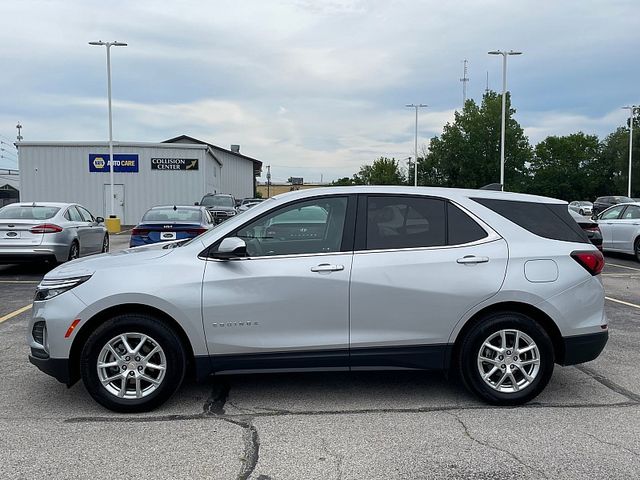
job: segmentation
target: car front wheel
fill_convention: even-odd
[[[151,316],[144,314],[123,314],[115,317],[104,323],[90,335],[81,352],[81,372],[83,381],[88,391],[97,402],[111,410],[119,412],[140,412],[152,410],[162,404],[175,393],[184,378],[186,367],[186,357],[180,340],[173,330],[163,323]]]
[[[469,390],[484,401],[497,405],[520,405],[533,399],[544,389],[551,377],[554,367],[554,353],[552,343],[548,335],[540,325],[528,316],[515,312],[504,312],[491,315],[478,322],[467,334],[463,340],[459,353],[459,363],[463,380]]]

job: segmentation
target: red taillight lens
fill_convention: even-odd
[[[583,229],[586,231],[592,232],[595,233],[601,233],[599,226],[592,226],[594,227],[590,227]]]
[[[188,235],[192,235],[197,236],[207,231],[207,229],[201,228],[197,229],[191,229],[186,232]]]
[[[62,232],[64,230],[60,226],[53,224],[40,224],[42,225],[37,225],[31,228],[30,232],[35,234],[56,233]]]
[[[575,251],[571,253],[572,258],[585,268],[591,275],[596,275],[600,274],[604,267],[605,263],[603,255],[600,251]]]
[[[148,235],[150,231],[151,230],[145,229],[134,228],[131,234],[134,235],[144,236],[148,236]]]

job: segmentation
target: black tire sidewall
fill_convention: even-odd
[[[145,314],[123,314],[112,318],[101,325],[90,335],[81,352],[80,365],[81,374],[85,387],[91,396],[104,407],[117,412],[142,412],[152,410],[159,406],[171,397],[179,387],[185,375],[186,365],[186,358],[184,349],[179,338],[172,329],[153,317]],[[114,337],[121,333],[132,333],[134,332],[146,334],[153,338],[161,347],[165,354],[167,365],[164,378],[160,386],[152,393],[140,399],[121,399],[108,392],[102,385],[99,379],[96,366],[99,353],[106,343]]]
[[[78,240],[74,240],[71,245],[69,252],[68,259],[70,261],[74,259],[80,258],[80,248]],[[73,258],[73,252],[74,246],[77,250],[77,256]]]
[[[102,253],[106,253],[109,252],[110,246],[109,235],[107,234],[109,233],[105,234],[103,241],[102,249]],[[106,244],[106,249],[105,247]]]
[[[465,385],[471,392],[486,402],[497,405],[518,405],[526,403],[534,398],[546,387],[553,373],[555,360],[552,342],[545,330],[536,322],[526,315],[515,312],[504,312],[487,316],[475,325],[466,335],[460,350],[459,363],[461,370],[461,375]],[[531,337],[538,347],[540,354],[540,369],[537,376],[532,383],[523,390],[512,393],[504,393],[494,390],[481,378],[477,365],[477,359],[478,353],[484,341],[495,332],[504,329],[517,329]]]

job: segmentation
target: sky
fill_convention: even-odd
[[[524,55],[508,59],[508,84],[518,119],[533,145],[549,135],[563,135],[581,131],[603,137],[625,123],[623,105],[640,104],[640,2],[636,0],[571,1],[459,0],[454,2],[407,0],[235,0],[187,1],[1,0],[0,9],[0,168],[16,168],[15,125],[21,122],[24,141],[87,141],[108,139],[105,48],[87,45],[92,40],[127,42],[130,46],[112,49],[114,140],[158,142],[184,133],[228,149],[230,144],[241,144],[241,152],[271,165],[273,182],[295,175],[309,181],[328,181],[355,173],[363,165],[383,155],[401,160],[413,155],[415,114],[405,103],[426,103],[419,116],[419,143],[426,146],[462,106],[462,59],[468,59],[468,97],[480,101],[489,77],[489,88],[502,91],[502,58],[487,55],[488,50],[520,50]]]

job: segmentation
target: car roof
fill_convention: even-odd
[[[52,207],[63,208],[74,205],[79,205],[74,203],[50,202],[18,202],[20,203],[9,204],[9,205],[25,207],[33,206],[40,207]]]
[[[280,194],[273,197],[275,199],[286,199],[305,198],[333,194],[355,194],[359,193],[382,194],[394,194],[436,196],[452,199],[461,198],[476,198],[491,199],[567,205],[566,201],[552,198],[534,195],[510,192],[488,190],[433,187],[391,186],[336,186],[294,191]]]
[[[157,205],[159,206],[154,206],[149,209],[149,210],[160,209],[173,209],[174,207],[177,209],[197,210],[201,210],[205,208],[201,206],[187,205]]]

